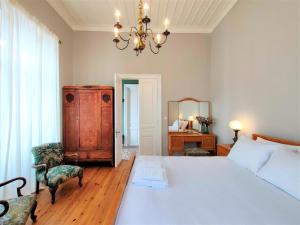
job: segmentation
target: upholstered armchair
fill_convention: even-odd
[[[17,193],[18,197],[16,198],[11,199],[7,200],[0,200],[0,224],[3,225],[22,225],[26,224],[26,222],[30,214],[32,220],[35,221],[36,219],[35,211],[37,206],[36,195],[34,194],[24,196],[21,194],[21,190],[26,184],[26,179],[22,177],[19,177],[2,183],[0,183],[0,187],[4,186],[15,181],[22,181],[22,185],[17,188]]]
[[[64,157],[63,150],[61,143],[50,143],[48,144],[41,145],[33,148],[32,151],[34,158],[34,163],[33,167],[36,168],[36,193],[39,194],[39,184],[40,182],[47,186],[48,186],[49,190],[51,194],[51,203],[54,204],[55,202],[55,194],[57,189],[59,185],[63,183],[67,180],[74,177],[79,177],[79,185],[81,188],[82,184],[83,170],[80,166],[64,165],[63,162]]]

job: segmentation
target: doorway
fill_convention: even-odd
[[[122,139],[122,159],[128,159],[132,153],[138,153],[139,139],[139,101],[138,80],[131,80],[124,79],[122,82]]]
[[[128,85],[128,89],[125,89],[125,83],[123,88],[123,82],[129,81],[138,83],[137,87],[133,87],[133,92],[137,90],[137,107],[133,113],[138,115],[138,129],[134,128],[138,132],[137,136],[133,133],[136,131],[132,131],[133,137],[138,137],[137,141],[132,140],[132,143],[137,143],[136,148],[137,154],[146,155],[162,155],[161,141],[162,143],[161,128],[161,75],[153,74],[115,74],[115,166],[117,166],[122,159],[123,147],[130,145],[131,140],[127,140],[131,137],[128,133],[129,126],[124,123],[128,123],[128,115],[123,114],[123,107],[131,107],[123,103],[123,90],[128,90],[127,94],[132,93],[130,84]]]

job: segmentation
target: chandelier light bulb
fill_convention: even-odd
[[[167,17],[164,21],[165,30],[167,30],[169,25],[169,21]]]
[[[159,34],[156,35],[157,43],[158,44],[160,44],[161,39],[161,35]]]
[[[116,22],[120,22],[120,18],[121,14],[119,10],[116,10],[115,12],[115,16]]]
[[[138,46],[139,41],[137,37],[134,38],[134,43],[135,47],[139,47]]]
[[[144,13],[145,17],[148,16],[149,10],[149,5],[146,3],[144,3],[143,10],[144,8]]]
[[[114,27],[114,32],[115,38],[117,38],[119,33],[119,29],[116,27]]]

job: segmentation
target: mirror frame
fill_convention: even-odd
[[[212,116],[211,107],[211,102],[207,100],[200,100],[190,97],[186,97],[188,98],[179,99],[181,100],[168,101],[168,105],[170,101],[171,102],[179,102],[188,101],[203,102],[207,102],[209,107],[209,118],[213,117]],[[169,106],[168,108],[168,116],[169,114]]]
[[[178,102],[178,103],[186,101],[192,101],[200,103],[200,102],[204,102],[208,103],[208,110],[209,110],[208,114],[209,116],[207,117],[212,118],[211,102],[206,100],[199,100],[191,97],[187,97],[179,100],[172,101],[168,101],[168,111],[167,109],[168,115],[168,125],[169,123],[169,103],[172,102]],[[170,132],[169,130],[168,128],[168,132]]]

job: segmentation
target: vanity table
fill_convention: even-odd
[[[196,99],[192,98],[187,98],[177,101],[169,101],[168,104],[168,151],[169,155],[183,155],[187,153],[187,151],[192,149],[208,151],[213,155],[216,155],[216,136],[211,133],[201,133],[201,125],[196,119],[198,116],[207,118],[211,118],[211,107],[209,101],[200,101]],[[191,144],[195,147],[190,148]]]
[[[199,132],[195,131],[191,131],[193,132],[169,132],[168,135],[168,144],[169,142],[168,151],[169,155],[180,154],[184,154],[185,144],[188,143],[197,143],[198,147],[205,150],[212,152],[212,154],[216,155],[216,136],[213,134],[203,134]]]

